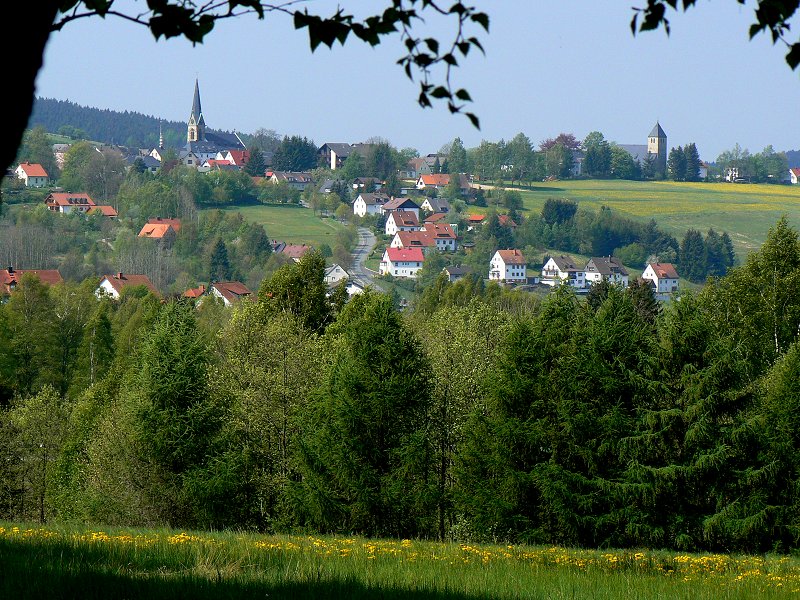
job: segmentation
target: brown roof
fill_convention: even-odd
[[[117,217],[118,215],[117,211],[112,206],[108,205],[97,205],[87,212],[91,214],[99,212],[101,214],[108,217]]]
[[[418,227],[419,224],[417,216],[415,212],[408,210],[395,210],[390,213],[393,217],[394,222],[398,227],[402,226],[407,227]]]
[[[63,279],[58,270],[18,270],[11,267],[0,271],[0,285],[4,286],[6,292],[9,293],[15,288],[23,274],[31,274],[37,276],[40,282],[47,285],[55,285],[62,282]]]
[[[309,251],[312,249],[311,246],[305,244],[301,245],[288,244],[283,248],[282,253],[288,255],[292,258],[299,259]]]
[[[517,225],[509,216],[505,214],[502,214],[498,216],[499,225],[511,227],[516,227]]]
[[[432,174],[430,175],[421,175],[421,179],[422,183],[426,186],[445,186],[449,184],[450,178],[450,174]]]
[[[678,279],[679,276],[673,264],[669,263],[649,263],[658,278],[663,279],[669,278],[672,279]]]
[[[201,296],[205,293],[206,289],[205,285],[201,284],[198,288],[191,288],[185,291],[181,296],[188,298],[197,298]]]
[[[218,282],[212,283],[210,287],[216,289],[227,301],[232,303],[251,295],[252,293],[243,283],[236,281],[230,281],[228,282]]]
[[[469,222],[474,223],[481,223],[485,219],[485,215],[476,214],[472,214],[468,216],[468,218]]]
[[[95,206],[96,204],[88,194],[84,193],[58,192],[52,192],[47,196],[45,200],[48,205],[68,206],[79,205],[84,205]]]
[[[516,249],[509,249],[505,250],[497,250],[503,260],[505,264],[514,264],[523,265],[527,264],[525,259],[521,251]]]
[[[419,247],[435,247],[435,240],[432,235],[425,231],[397,231],[396,236],[400,242],[402,248]]]
[[[449,224],[431,223],[425,223],[424,231],[430,234],[437,239],[456,239],[457,237],[451,226]]]
[[[432,223],[437,222],[448,217],[448,213],[435,213],[430,215],[424,219],[424,223]]]
[[[159,292],[147,276],[143,274],[125,274],[120,272],[112,275],[106,275],[102,277],[100,283],[106,280],[110,283],[117,293],[121,293],[122,289],[126,287],[143,285],[156,295],[160,296]]]

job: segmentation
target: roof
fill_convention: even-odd
[[[498,216],[499,225],[511,227],[516,227],[517,225],[509,216],[505,214],[502,214]]]
[[[99,213],[104,216],[111,217],[117,217],[118,214],[114,207],[109,205],[97,205],[89,210],[87,214]]]
[[[651,131],[648,137],[654,137],[667,138],[666,134],[663,130],[657,120],[655,125]]]
[[[485,215],[475,214],[473,214],[468,216],[468,221],[471,223],[482,223],[485,218]]]
[[[648,149],[647,145],[637,144],[617,144],[618,147],[626,151],[632,156],[633,160],[641,163],[645,160],[648,155]]]
[[[450,178],[450,174],[432,174],[428,175],[421,175],[420,179],[425,186],[445,186],[449,184]]]
[[[89,195],[85,193],[59,192],[51,192],[46,199],[46,203],[61,206],[86,205],[95,206],[95,203]]]
[[[426,223],[425,226],[424,231],[437,239],[456,239],[457,237],[453,229],[449,224],[435,223]]]
[[[505,264],[509,264],[526,265],[527,263],[521,251],[516,249],[508,249],[504,250],[498,250],[497,252],[500,256]]]
[[[361,193],[356,199],[357,201],[360,197],[366,205],[376,205],[380,204],[384,205],[391,200],[388,195],[375,193]]]
[[[160,295],[158,291],[149,278],[143,274],[125,274],[120,272],[112,275],[104,275],[101,279],[100,283],[107,281],[117,293],[121,293],[122,289],[126,287],[137,286],[143,285],[156,295]]]
[[[349,143],[325,143],[320,149],[321,152],[326,146],[330,151],[336,152],[334,153],[343,158],[349,156],[352,150],[353,149]]]
[[[149,224],[169,224],[174,229],[176,233],[180,231],[181,225],[181,220],[176,218],[150,217],[147,222]]]
[[[800,177],[800,168],[790,168],[790,172],[799,177]]]
[[[423,262],[424,258],[423,251],[419,248],[390,248],[392,247],[386,249],[386,253],[390,261],[395,262]]]
[[[393,218],[393,220],[396,226],[414,227],[418,227],[419,225],[418,219],[416,213],[410,210],[394,210],[389,213],[389,217]]]
[[[24,162],[19,164],[19,168],[24,172],[27,177],[49,177],[46,171],[41,164],[35,163]]]
[[[419,209],[419,205],[410,198],[406,197],[400,197],[398,198],[393,198],[384,204],[383,208],[384,212],[396,210],[401,209]]]
[[[210,285],[209,289],[213,288],[219,292],[227,301],[232,303],[251,295],[252,293],[243,283],[236,281],[230,281],[226,282],[215,282]]]
[[[610,275],[613,273],[617,273],[621,275],[627,276],[628,272],[617,258],[612,256],[608,256],[604,257],[593,257],[587,262],[586,271],[599,273],[602,275]]]
[[[156,224],[152,224],[148,223],[143,226],[138,235],[138,237],[145,237],[155,239],[161,239],[165,237],[170,230],[174,232],[174,230],[171,225],[166,223]]]
[[[448,213],[433,213],[424,219],[423,223],[435,223],[441,220],[448,218]]]
[[[472,269],[467,266],[450,266],[444,267],[443,271],[447,272],[451,276],[461,276],[466,275],[472,273]]]
[[[660,263],[651,263],[647,264],[652,268],[656,275],[659,279],[663,279],[667,278],[672,279],[678,279],[679,276],[673,264],[669,263]]]
[[[206,289],[205,285],[201,284],[198,288],[191,288],[185,291],[181,296],[188,298],[197,298],[201,296],[205,293]]]
[[[281,249],[281,253],[288,255],[292,258],[299,259],[305,254],[312,249],[311,246],[303,244],[304,245],[287,244]]]
[[[30,274],[37,276],[41,283],[49,285],[54,285],[62,282],[63,279],[58,270],[42,270],[36,269],[26,270],[18,270],[11,267],[7,267],[9,268],[0,270],[0,284],[4,286],[6,292],[10,292],[17,284],[23,275]]]
[[[244,165],[249,159],[249,152],[250,151],[246,150],[233,149],[228,151],[229,154],[232,160],[232,164],[239,165]]]
[[[435,239],[431,234],[425,231],[399,231],[395,234],[395,238],[399,240],[403,248],[424,247],[435,247]]]
[[[559,270],[564,272],[569,271],[577,271],[581,270],[577,266],[571,256],[565,255],[560,255],[556,256],[551,256],[550,259],[554,261]]]
[[[430,206],[434,213],[446,212],[450,209],[449,203],[446,199],[442,198],[428,198],[422,203]]]

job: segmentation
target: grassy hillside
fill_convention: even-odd
[[[344,228],[343,224],[331,218],[322,219],[315,215],[311,209],[295,205],[257,205],[255,206],[233,207],[225,210],[238,211],[249,221],[253,221],[263,225],[270,239],[295,244],[306,244],[318,247],[325,242],[333,248],[337,232]]]
[[[526,210],[538,213],[548,198],[575,199],[581,207],[597,210],[604,205],[621,214],[640,220],[655,219],[659,226],[681,240],[687,229],[693,228],[705,233],[711,226],[719,232],[727,231],[731,237],[737,254],[742,257],[761,246],[769,230],[785,214],[793,227],[800,227],[800,186],[715,183],[650,182],[582,180],[546,182],[520,189]]]

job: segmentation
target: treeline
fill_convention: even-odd
[[[43,126],[48,132],[62,134],[71,137],[76,131],[85,137],[77,139],[82,139],[137,148],[154,148],[159,146],[159,132],[163,135],[166,147],[182,147],[186,140],[186,123],[162,120],[156,117],[128,111],[122,112],[81,106],[73,102],[40,97],[36,97],[28,127]]]
[[[4,401],[0,422],[0,518],[159,526],[315,532],[598,547],[640,547],[751,552],[796,550],[800,539],[800,445],[797,440],[800,358],[800,238],[783,218],[745,265],[668,305],[655,304],[648,286],[624,289],[608,286],[583,303],[566,286],[544,299],[467,279],[451,284],[441,279],[435,302],[399,313],[388,296],[369,291],[348,301],[342,287],[329,297],[323,280],[324,260],[317,252],[284,266],[262,284],[257,299],[226,312],[211,302],[199,308],[181,301],[160,302],[147,294],[127,293],[120,302],[96,301],[85,284],[46,288],[27,277],[0,310],[0,386]]]

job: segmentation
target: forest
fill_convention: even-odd
[[[162,301],[142,290],[131,290],[118,301],[94,298],[94,280],[47,287],[27,275],[0,310],[0,518],[12,520],[285,532],[344,533],[379,537],[548,544],[582,547],[636,547],[735,552],[796,551],[800,537],[800,342],[800,236],[783,218],[770,231],[766,243],[743,263],[668,304],[656,303],[648,286],[597,286],[584,301],[566,286],[545,297],[511,291],[470,278],[451,284],[441,277],[417,306],[400,312],[389,296],[370,291],[347,300],[341,288],[329,295],[323,279],[325,261],[318,251],[280,267],[261,284],[256,298],[230,309],[176,299]]]

